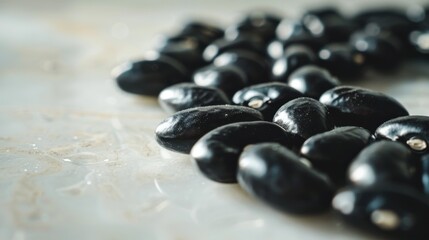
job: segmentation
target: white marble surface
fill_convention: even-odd
[[[272,8],[289,15],[297,15],[305,6],[314,6],[314,1],[274,1],[267,3],[252,1],[131,1],[30,1],[0,1],[0,239],[24,240],[29,239],[130,239],[158,240],[201,239],[339,239],[373,239],[373,237],[344,226],[330,213],[313,217],[298,217],[280,213],[249,197],[236,186],[216,184],[203,178],[187,156],[169,152],[160,148],[154,140],[154,128],[166,116],[152,99],[135,97],[119,91],[109,76],[110,69],[123,60],[139,57],[156,43],[156,34],[170,31],[188,16],[218,19],[220,24],[225,25],[231,22],[243,11],[260,6]],[[415,114],[429,114],[429,70],[421,63],[400,70],[393,76],[379,76],[370,74],[369,79],[358,83],[392,94]],[[365,5],[392,4],[392,1],[328,1],[337,4],[348,12]],[[393,4],[406,4],[395,0]]]

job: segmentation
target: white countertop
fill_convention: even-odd
[[[136,239],[153,240],[247,239],[315,239],[319,240],[376,239],[371,236],[343,225],[330,213],[319,216],[298,217],[281,213],[248,196],[235,185],[225,185],[214,183],[201,176],[188,156],[177,154],[161,149],[154,140],[154,129],[161,120],[167,116],[158,106],[156,100],[133,96],[120,91],[110,77],[110,68],[125,60],[139,57],[156,43],[156,34],[171,31],[190,15],[218,20],[222,26],[230,23],[246,10],[259,6],[264,6],[295,16],[307,6],[313,6],[314,1],[273,1],[269,4],[255,1],[139,1],[135,0],[111,1],[30,1],[21,0],[0,2],[0,239],[26,240],[31,239]],[[370,74],[369,80],[355,83],[389,93],[405,105],[412,114],[429,114],[429,70],[421,63],[408,66],[395,74],[381,76]],[[328,1],[339,4],[342,9],[352,11],[361,6],[387,4],[392,5],[392,1]]]

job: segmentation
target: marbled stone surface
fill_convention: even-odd
[[[156,43],[156,34],[172,31],[188,16],[216,19],[224,27],[246,10],[261,6],[277,10],[282,14],[296,15],[306,7],[315,6],[314,0],[261,2],[240,0],[236,1],[137,1],[133,0],[113,1],[69,1],[29,0],[9,1],[0,1],[0,239],[26,240],[31,239],[132,239],[158,240],[201,239],[339,239],[377,239],[345,226],[329,213],[313,217],[298,217],[280,213],[249,197],[235,185],[221,185],[205,179],[197,170],[189,157],[164,150],[157,145],[154,138],[154,128],[167,115],[161,111],[155,99],[132,96],[119,90],[110,77],[110,68],[127,59],[138,59]],[[429,71],[424,63],[415,63],[398,70],[396,74],[380,76],[369,72],[366,80],[354,83],[380,90],[395,97],[407,107],[412,114],[429,114]],[[337,1],[327,1],[347,11],[353,11],[366,5],[409,4],[401,1]]]

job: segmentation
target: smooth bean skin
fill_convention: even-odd
[[[160,57],[153,60],[143,60],[135,62],[127,62],[117,67],[111,72],[116,81],[117,85],[124,91],[135,94],[152,96],[156,96],[165,88],[174,84],[187,81],[188,80],[187,71],[180,63],[173,59],[166,57]]]
[[[243,51],[247,51],[263,55],[265,54],[265,46],[262,38],[255,35],[251,35],[249,36],[240,36],[233,40],[223,39],[219,39],[213,42],[204,49],[203,53],[203,57],[207,62],[211,62],[218,56],[225,52],[238,50]]]
[[[265,83],[253,85],[242,89],[234,94],[233,99],[234,104],[251,107],[261,112],[265,120],[270,121],[273,119],[274,115],[279,108],[286,103],[292,100],[304,96],[300,92],[291,87],[286,84],[277,82],[271,82],[269,83]]]
[[[317,66],[313,65],[308,65],[299,68],[291,74],[287,82],[289,86],[294,88],[304,94],[305,96],[310,97],[315,99],[319,99],[322,94],[328,90],[333,88],[339,85],[339,81],[334,77],[326,70]]]
[[[216,88],[210,87],[199,86],[191,83],[179,83],[166,88],[159,93],[158,100],[161,107],[167,112],[172,113],[183,110],[191,108],[204,106],[219,105],[230,104],[228,97],[220,90]]]
[[[215,128],[231,123],[237,122],[254,121],[260,121],[264,117],[257,111],[248,107],[225,105],[218,106],[210,106],[193,108],[177,112],[160,123],[155,131],[157,143],[167,149],[182,153],[189,153],[194,144],[204,135]]]
[[[307,47],[303,45],[292,45],[285,50],[285,54],[274,62],[271,73],[272,75],[272,80],[282,82],[287,82],[290,74],[299,68],[303,66],[315,63],[317,59],[313,51]]]
[[[320,133],[328,131],[334,128],[334,126],[330,118],[329,112],[327,108],[322,104],[316,100],[312,99],[313,98],[302,97],[290,101],[284,105],[278,110],[274,116],[273,121],[278,124],[282,127],[288,132],[298,136],[305,140],[314,135]]]
[[[180,36],[190,36],[195,37],[208,44],[211,42],[224,36],[224,30],[219,27],[205,22],[199,21],[189,21],[191,22],[186,23],[179,33]]]
[[[407,147],[400,143],[391,141],[384,140],[373,143],[361,151],[356,157],[351,164],[348,171],[348,178],[350,182],[356,185],[369,185],[382,182],[386,182],[406,184],[412,187],[417,187],[414,174],[417,170],[418,164],[411,151]]]
[[[326,11],[311,11],[306,13],[302,18],[302,22],[311,33],[316,36],[323,36],[331,42],[343,42],[348,40],[350,36],[358,27],[354,22],[344,17],[337,11],[333,9]]]
[[[425,193],[428,197],[429,195],[429,154],[428,154],[421,156],[420,160],[421,164],[421,180],[424,194]]]
[[[213,64],[216,66],[223,66],[230,65],[235,66],[242,70],[246,76],[248,84],[256,84],[270,81],[269,80],[269,72],[270,70],[268,64],[262,56],[252,52],[240,50],[225,52],[214,59]]]
[[[270,122],[262,121],[256,121],[254,122],[242,122],[229,124],[215,129],[209,132],[201,138],[195,144],[191,151],[191,156],[195,161],[200,171],[208,178],[214,181],[222,183],[237,183],[236,179],[238,163],[238,159],[244,147],[251,144],[267,142],[277,142],[292,149],[296,148],[296,137],[286,132],[278,125]]]
[[[235,93],[248,85],[247,75],[238,67],[231,64],[226,64],[228,65],[218,66],[210,65],[206,67],[200,69],[195,72],[193,76],[193,82],[200,86],[214,87],[219,89],[223,91],[231,99]]]
[[[334,75],[342,79],[355,79],[361,76],[366,62],[364,55],[358,52],[349,45],[342,43],[333,43],[325,46],[320,50],[318,54],[319,60],[319,65],[327,70]]]
[[[409,115],[408,111],[395,99],[382,93],[367,89],[357,87],[345,86],[340,86],[329,90],[322,94],[320,98],[320,102],[326,105],[332,113],[332,117],[336,126],[359,126],[367,129],[372,132],[383,123],[389,120],[397,117]]]
[[[394,71],[401,62],[403,58],[403,55],[401,51],[402,46],[398,39],[395,38],[395,36],[387,34],[382,34],[376,35],[371,33],[361,32],[353,34],[350,40],[350,44],[353,46],[354,50],[362,54],[365,58],[368,66],[381,71]]]
[[[377,184],[369,186],[355,186],[344,189],[335,196],[332,202],[333,207],[336,212],[340,214],[345,221],[355,227],[375,232],[391,239],[408,239],[425,240],[429,235],[429,228],[426,226],[429,221],[429,203],[425,197],[420,193],[405,186],[394,184]]]
[[[176,60],[182,64],[187,68],[189,72],[193,72],[194,70],[203,66],[208,63],[203,59],[202,54],[204,48],[204,44],[195,37],[176,37],[164,39],[163,43],[158,45],[157,51],[159,54],[167,56]]]
[[[230,39],[234,39],[240,36],[258,35],[260,38],[261,36],[265,43],[271,40],[275,37],[275,32],[276,28],[280,21],[280,17],[270,13],[260,12],[251,12],[236,24],[229,27],[225,30],[225,38]]]
[[[263,143],[247,146],[239,158],[238,181],[241,187],[247,192],[276,208],[289,213],[300,214],[309,214],[318,213],[329,209],[334,190],[333,184],[329,181],[327,177],[300,161],[300,157],[283,146],[275,143]]]
[[[393,141],[397,141],[402,143],[409,147],[414,153],[423,154],[428,153],[429,139],[429,116],[410,115],[412,116],[399,117],[388,121],[384,123],[376,129],[375,134],[376,139],[388,139]],[[417,144],[412,140],[420,140]]]
[[[350,164],[360,151],[366,147],[371,142],[371,133],[367,130],[363,128],[350,126],[352,127],[342,127],[336,128],[330,131],[314,135],[305,141],[300,150],[301,155],[310,161],[313,167],[326,174],[330,177],[330,179],[338,185],[343,185],[346,181],[346,176],[347,170]]]
[[[277,59],[281,57],[285,53],[285,49],[291,46],[296,44],[303,45],[311,49],[315,52],[318,52],[327,42],[324,37],[320,37],[314,36],[307,32],[303,32],[301,33],[293,34],[285,38],[280,40],[278,39],[273,41],[269,43],[267,50],[269,56],[273,59]]]

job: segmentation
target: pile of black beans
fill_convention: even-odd
[[[121,90],[140,95],[157,96],[161,107],[172,115],[159,124],[156,130],[156,140],[163,148],[191,155],[203,175],[214,181],[222,183],[238,183],[245,191],[275,208],[291,214],[314,214],[333,209],[348,223],[392,238],[405,239],[429,239],[429,117],[412,115],[395,99],[382,93],[363,88],[341,85],[339,79],[343,82],[361,79],[367,69],[384,72],[394,71],[403,62],[417,59],[424,61],[429,59],[429,7],[413,6],[407,9],[368,9],[352,16],[345,16],[336,9],[329,7],[305,12],[300,19],[283,18],[268,12],[252,12],[225,30],[210,24],[196,21],[187,23],[178,33],[163,38],[151,58],[122,65],[115,69],[115,78]]]

